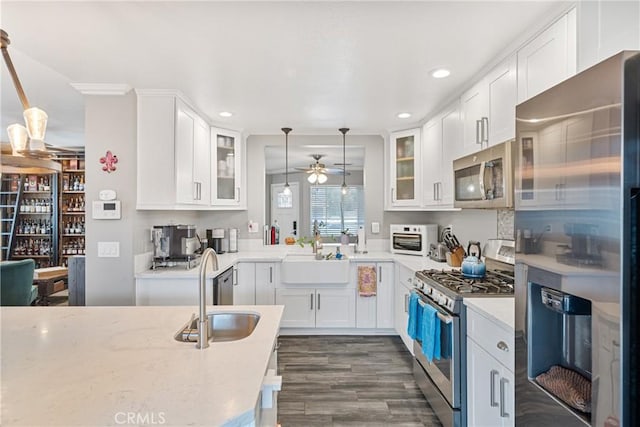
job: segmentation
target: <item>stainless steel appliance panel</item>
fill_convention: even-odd
[[[515,177],[515,227],[539,236],[535,253],[516,254],[516,261],[523,264],[528,272],[527,282],[590,300],[592,305],[592,413],[581,421],[591,425],[637,425],[640,421],[630,385],[638,383],[638,356],[630,350],[636,343],[638,320],[635,313],[639,302],[638,283],[637,215],[634,211],[640,186],[640,52],[622,52],[584,71],[518,106],[516,112],[517,163]],[[534,425],[545,414],[561,411],[572,416],[565,406],[552,399],[538,399],[535,405],[529,405],[530,391],[518,377],[516,384],[516,425]],[[524,346],[532,336],[531,325],[545,323],[536,312],[531,312],[531,301],[515,304],[520,310],[528,306],[529,327],[522,332]],[[533,363],[526,357],[517,359],[516,372],[523,372]],[[585,364],[583,355],[575,355],[564,363]],[[566,329],[582,330],[580,325],[559,325]],[[573,347],[577,342],[559,342],[560,346]],[[532,299],[535,293],[522,296]],[[539,352],[536,345],[530,351]]]
[[[233,268],[229,268],[218,276],[213,279],[213,305],[233,305]]]
[[[462,419],[462,412],[459,408],[455,409],[451,407],[447,401],[440,393],[437,387],[430,379],[418,361],[414,359],[413,366],[413,372],[416,383],[424,395],[426,399],[443,426],[460,427],[464,425]]]

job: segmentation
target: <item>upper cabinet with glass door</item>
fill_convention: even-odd
[[[421,203],[421,180],[420,129],[409,130],[392,133],[390,137],[390,190],[389,199],[391,208],[396,207],[419,207]]]
[[[242,194],[243,190],[242,176],[243,174],[243,140],[238,132],[211,127],[211,131],[211,172],[211,195],[212,205],[234,208],[242,208],[246,203]]]

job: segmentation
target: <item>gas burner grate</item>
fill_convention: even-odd
[[[432,269],[418,272],[416,275],[423,280],[428,279],[458,294],[513,294],[514,279],[512,273],[505,271],[490,271],[481,279],[466,278],[460,271],[454,270],[438,270]]]

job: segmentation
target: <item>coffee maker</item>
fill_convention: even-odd
[[[152,269],[159,267],[167,267],[179,265],[183,265],[187,268],[195,267],[200,262],[200,254],[197,253],[200,246],[194,225],[162,225],[153,227],[151,231],[154,250],[154,255],[152,265]]]

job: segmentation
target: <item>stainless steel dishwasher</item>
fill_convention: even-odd
[[[233,268],[231,267],[213,279],[213,305],[233,305]]]

